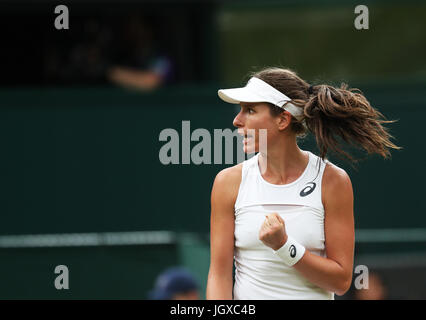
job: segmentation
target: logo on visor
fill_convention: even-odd
[[[300,195],[302,197],[304,197],[310,194],[314,191],[316,187],[316,183],[313,182],[309,182],[306,187],[301,190]]]

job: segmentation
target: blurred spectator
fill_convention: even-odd
[[[66,36],[61,36],[57,33],[52,35],[52,40],[47,42],[44,54],[44,76],[50,83],[61,84],[94,85],[108,83],[145,90],[151,90],[157,88],[174,80],[174,70],[172,62],[165,50],[159,49],[165,46],[165,40],[158,36],[160,32],[156,23],[139,14],[126,14],[121,16],[85,17],[80,17],[74,28]]]
[[[50,41],[46,45],[46,49],[44,55],[44,74],[47,79],[55,83],[82,84],[98,84],[106,81],[105,73],[110,63],[111,57],[110,50],[114,42],[113,32],[108,24],[100,19],[90,18],[81,21],[75,29],[78,29],[74,33],[62,38],[57,35]]]
[[[152,90],[170,81],[172,77],[172,63],[168,57],[159,53],[156,47],[153,30],[147,22],[137,15],[129,16],[124,25],[124,27],[120,45],[121,55],[120,57],[121,61],[109,69],[107,75],[110,81],[121,86],[130,87],[145,90]]]
[[[388,295],[387,288],[386,288],[382,279],[378,273],[369,271],[368,289],[354,289],[353,296],[354,294],[354,299],[359,300],[386,300]]]
[[[148,298],[151,300],[199,300],[199,287],[193,275],[189,271],[184,268],[180,267],[174,267],[168,269],[158,276],[155,283],[153,290],[149,293]]]

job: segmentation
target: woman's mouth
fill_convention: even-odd
[[[243,143],[246,144],[247,144],[247,143],[252,141],[253,137],[254,136],[245,134],[244,136]]]

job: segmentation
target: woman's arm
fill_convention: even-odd
[[[349,177],[345,171],[333,165],[329,164],[326,168],[324,173],[322,185],[322,196],[325,213],[325,221],[324,225],[325,233],[325,238],[326,258],[321,257],[307,251],[302,258],[293,267],[311,282],[327,290],[334,292],[339,295],[343,295],[350,287],[352,279],[354,248],[354,226],[353,203],[353,194],[352,185]]]
[[[218,173],[213,185],[211,197],[210,257],[210,266],[207,285],[206,298],[210,300],[232,300],[232,295],[233,283],[232,274],[234,250],[234,206],[238,191],[241,179],[241,164],[233,167],[225,169]]]
[[[127,87],[131,87],[146,90],[150,90],[154,89],[158,87],[162,84],[164,79],[162,75],[156,72],[149,70],[139,70],[130,68],[120,67],[114,67],[109,71],[108,75],[109,79],[118,84]]]
[[[325,213],[325,220],[324,224],[325,234],[325,242],[326,258],[312,253],[306,250],[303,256],[293,267],[312,283],[324,289],[334,292],[339,295],[343,295],[349,288],[351,284],[352,278],[354,247],[353,191],[351,182],[349,177],[345,171],[333,165],[328,164],[325,170],[322,183],[322,197]],[[287,235],[285,229],[285,221],[275,213],[268,216],[261,228],[259,237],[264,244],[276,250],[283,246],[287,239]]]

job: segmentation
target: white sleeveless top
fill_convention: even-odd
[[[235,206],[235,246],[234,250],[235,272],[235,280],[233,292],[235,300],[264,299],[271,300],[304,299],[334,299],[334,293],[325,290],[311,283],[293,268],[287,266],[274,254],[272,249],[263,244],[259,239],[259,230],[267,214],[276,212],[284,219],[287,233],[312,253],[325,257],[324,212],[321,196],[321,183],[326,163],[319,157],[308,151],[309,157],[309,163],[301,176],[295,181],[289,184],[277,185],[269,183],[261,177],[258,161],[259,154],[243,162],[242,171],[242,178]]]

